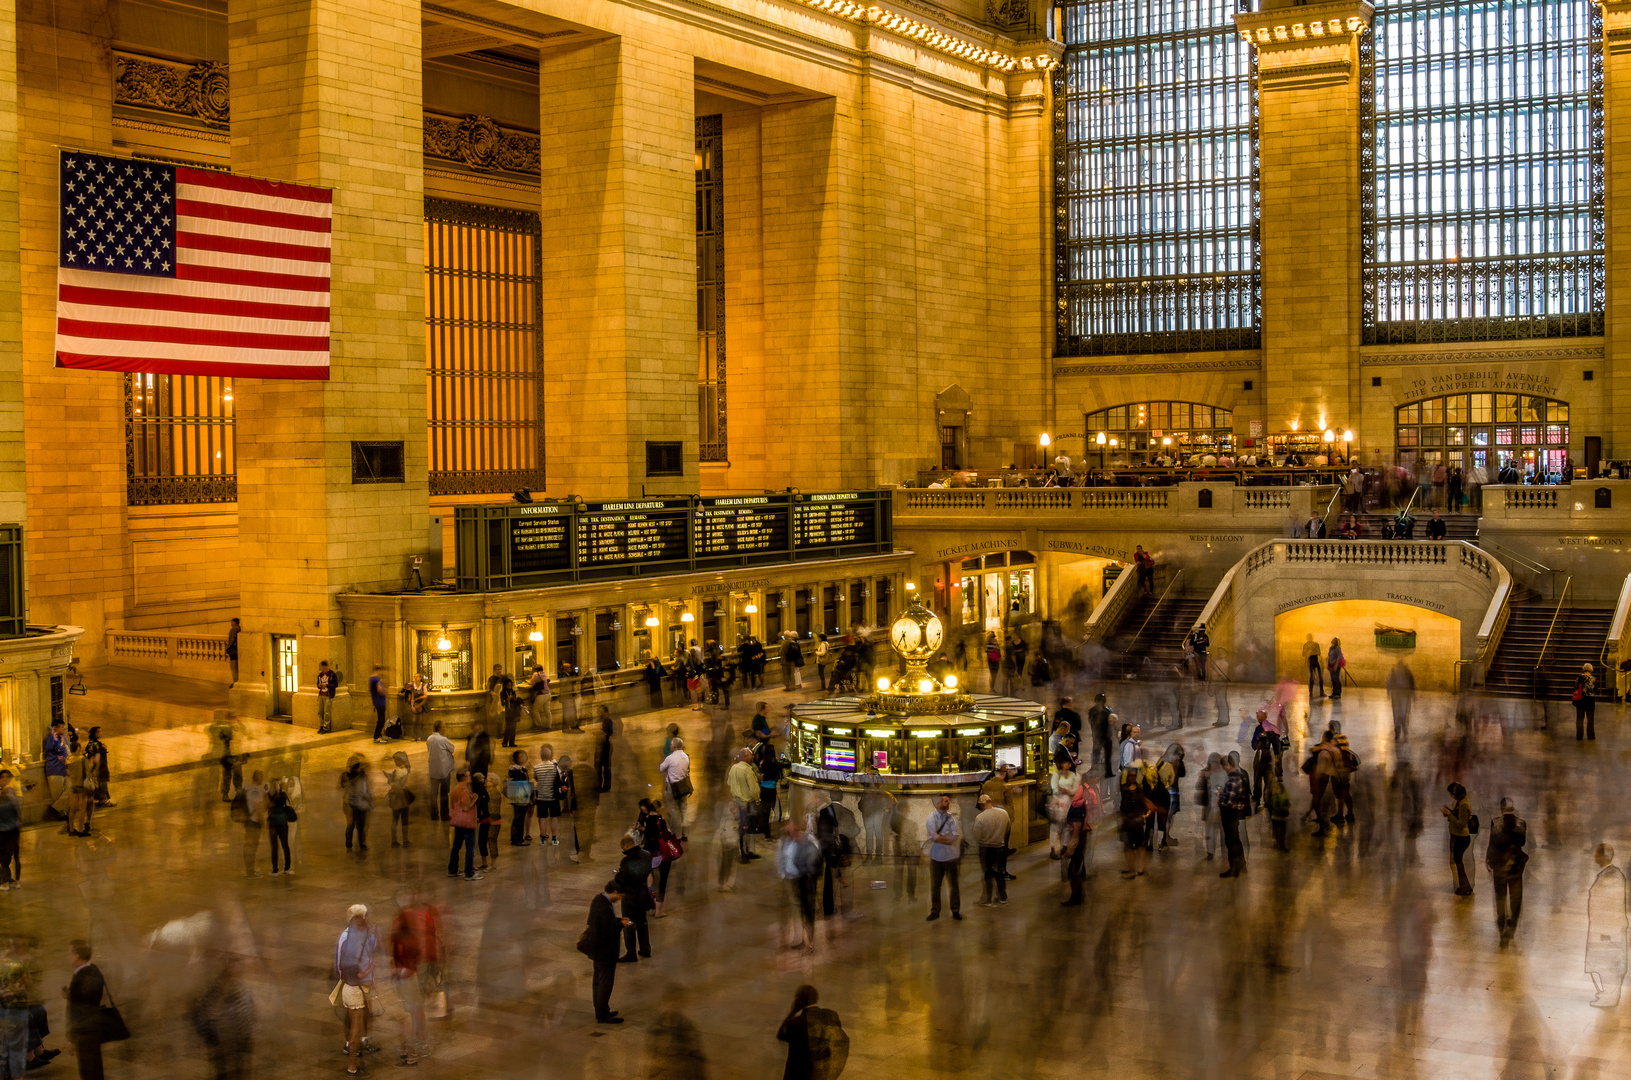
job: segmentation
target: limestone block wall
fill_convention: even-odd
[[[122,618],[129,557],[125,536],[125,467],[122,378],[116,373],[60,370],[54,367],[55,303],[58,217],[59,147],[109,150],[112,145],[111,75],[105,4],[88,0],[59,4],[22,3],[17,12],[16,124],[21,212],[17,239],[22,287],[22,413],[27,492],[30,618],[39,623],[75,624],[85,629],[82,660],[97,661],[104,630]]]

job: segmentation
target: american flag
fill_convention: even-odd
[[[133,372],[321,380],[328,379],[332,203],[330,191],[154,162],[63,151],[62,156],[56,351],[59,366]]]

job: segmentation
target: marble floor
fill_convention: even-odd
[[[1113,829],[1103,831],[1086,907],[1061,908],[1064,887],[1043,843],[1019,854],[1007,907],[978,908],[976,870],[963,868],[965,921],[926,922],[926,881],[908,896],[906,867],[887,862],[857,866],[845,916],[822,922],[815,952],[784,948],[793,925],[787,891],[768,858],[737,868],[735,891],[719,892],[716,815],[724,762],[751,713],[752,695],[730,712],[674,709],[623,721],[614,744],[614,791],[596,799],[582,769],[581,863],[567,861],[564,847],[503,848],[494,874],[474,883],[445,877],[446,839],[416,806],[411,848],[391,848],[382,809],[365,858],[345,853],[335,776],[347,755],[385,756],[368,738],[263,739],[249,768],[302,775],[307,803],[295,830],[296,876],[244,878],[241,827],[230,821],[195,726],[140,732],[147,776],[115,780],[117,807],[99,817],[94,839],[71,839],[52,826],[24,831],[24,888],[0,893],[0,933],[24,939],[40,963],[56,1046],[67,1046],[58,988],[68,979],[67,941],[89,936],[134,1037],[107,1048],[110,1077],[177,1080],[216,1075],[193,1024],[194,1009],[230,965],[253,990],[254,1076],[342,1076],[341,1031],[329,1002],[333,945],[350,903],[366,903],[387,927],[401,886],[414,882],[446,912],[451,1018],[431,1022],[434,1049],[420,1073],[465,1077],[765,1077],[779,1074],[784,1052],[774,1035],[797,985],[814,983],[852,1038],[847,1077],[1319,1077],[1576,1078],[1623,1076],[1631,1066],[1630,1002],[1596,1008],[1584,958],[1594,845],[1607,841],[1631,861],[1631,796],[1622,786],[1631,754],[1623,709],[1600,709],[1596,743],[1576,742],[1571,718],[1538,731],[1528,702],[1471,702],[1471,749],[1457,757],[1445,739],[1458,703],[1448,696],[1421,695],[1407,743],[1395,747],[1385,698],[1355,689],[1341,702],[1294,706],[1300,738],[1339,714],[1363,765],[1356,778],[1358,822],[1323,840],[1296,824],[1308,802],[1306,785],[1293,781],[1293,851],[1274,853],[1262,817],[1249,822],[1249,873],[1220,881],[1192,806],[1177,817],[1180,847],[1153,855],[1147,877],[1123,881]],[[654,790],[659,733],[679,722],[697,760],[697,825],[669,884],[669,917],[653,922],[653,958],[620,968],[613,1004],[630,1022],[615,1028],[592,1023],[589,962],[573,949],[591,898],[610,874],[636,799]],[[1478,870],[1474,897],[1455,897],[1440,806],[1448,770],[1470,787],[1476,812],[1490,822],[1503,795],[1514,799],[1531,832],[1526,904],[1514,943],[1500,946],[1481,838],[1468,859]],[[1237,748],[1237,722],[1211,728],[1209,714],[1178,733],[1149,732],[1151,744],[1184,741],[1190,765],[1186,801],[1207,751]],[[371,1071],[393,1071],[401,1011],[390,993]],[[1412,843],[1399,817],[1401,782],[1422,789],[1426,830]],[[1141,686],[1108,688],[1123,718],[1152,718]],[[549,734],[557,749],[587,763],[587,736]],[[1230,687],[1231,716],[1269,691]],[[33,1076],[75,1076],[67,1053]],[[417,777],[424,774],[423,744],[407,745]]]

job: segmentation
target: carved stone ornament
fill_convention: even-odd
[[[488,117],[473,115],[458,119],[426,115],[424,127],[424,153],[429,157],[457,162],[475,170],[495,172],[499,171],[539,175],[541,162],[541,146],[539,137],[527,133],[504,129]]]
[[[986,8],[988,21],[998,28],[1005,30],[1022,30],[1031,28],[1031,14],[1029,0],[987,0]]]
[[[118,73],[115,84],[115,103],[152,109],[194,118],[212,127],[227,127],[229,123],[229,83],[227,66],[220,62],[202,61],[189,65],[180,65],[121,55],[116,57]]]

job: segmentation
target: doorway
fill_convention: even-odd
[[[272,650],[274,670],[273,716],[291,720],[293,708],[293,700],[299,686],[298,665],[298,638],[291,635],[272,635]]]

